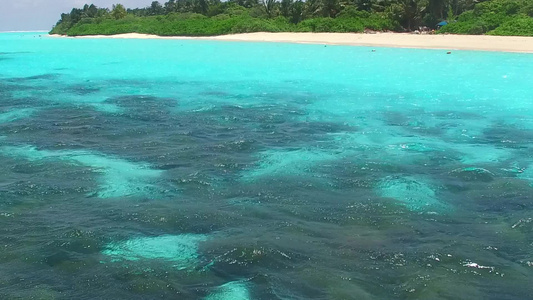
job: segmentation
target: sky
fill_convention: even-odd
[[[43,30],[49,31],[56,23],[59,20],[61,13],[70,12],[73,7],[82,8],[85,3],[91,4],[92,3],[99,7],[111,7],[113,4],[120,3],[129,8],[144,7],[149,6],[152,0],[0,0],[0,31],[20,31]],[[167,1],[159,0],[162,3]]]

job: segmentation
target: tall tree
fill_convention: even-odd
[[[73,8],[71,11],[70,15],[71,21],[73,24],[78,23],[81,19],[83,15],[83,11],[84,10],[80,9]]]
[[[294,3],[293,0],[281,0],[280,5],[280,11],[281,15],[288,18],[290,15],[290,11],[293,4]]]
[[[340,12],[341,8],[339,2],[339,0],[322,0],[322,15],[325,17],[331,17],[333,18]]]
[[[428,16],[432,23],[438,20],[443,20],[447,11],[447,0],[429,0],[428,3],[427,12]]]
[[[208,11],[209,7],[209,4],[207,0],[195,0],[194,5],[194,12],[206,15]]]
[[[262,4],[265,11],[268,17],[270,18],[274,16],[274,12],[276,7],[276,1],[274,0],[262,0]]]
[[[88,8],[86,14],[87,12],[88,17],[93,18],[97,16],[98,14],[98,8],[93,4],[91,4]]]
[[[304,8],[305,4],[302,0],[297,0],[291,5],[290,10],[290,19],[289,19],[291,23],[296,24],[303,20],[304,14]]]
[[[157,1],[153,1],[148,9],[148,14],[151,15],[163,15],[165,12],[165,10],[161,4]]]
[[[112,6],[111,16],[115,19],[121,19],[127,16],[127,12],[125,8],[122,4],[117,4]]]
[[[177,11],[177,7],[176,2],[175,0],[170,0],[164,4],[164,9],[166,14],[172,13]]]
[[[427,6],[427,0],[397,0],[399,1],[391,6],[392,12],[395,17],[406,30],[411,31],[419,26],[425,13]]]
[[[320,0],[307,0],[305,1],[304,12],[304,17],[307,18],[315,17],[320,15],[322,10],[322,1]]]
[[[240,6],[247,8],[249,8],[260,5],[262,6],[263,5],[263,1],[261,0],[261,2],[258,0],[229,0],[226,2],[230,3],[234,3]]]
[[[353,2],[357,9],[362,11],[366,11],[370,12],[372,9],[375,1],[376,3],[379,1],[367,0],[356,0]]]

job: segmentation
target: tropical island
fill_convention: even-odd
[[[69,13],[64,13],[49,34],[73,36],[108,35],[135,33],[163,36],[213,36],[242,33],[263,32],[327,32],[350,33],[373,32],[402,32],[445,33],[478,35],[533,36],[533,0],[356,0],[352,1],[330,0],[260,0],[231,0],[224,2],[217,0],[170,0],[162,4],[154,0],[149,7],[129,9],[120,4],[116,4],[110,9],[87,4],[81,9],[75,8]]]

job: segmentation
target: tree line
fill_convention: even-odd
[[[86,4],[82,9],[75,8],[69,13],[63,14],[51,33],[66,34],[91,34],[98,30],[104,30],[101,34],[121,33],[127,31],[168,35],[178,34],[191,35],[204,35],[259,31],[325,31],[358,32],[365,29],[403,31],[412,31],[422,27],[432,29],[442,20],[465,22],[470,25],[450,26],[452,30],[447,32],[483,34],[495,29],[494,24],[502,25],[511,18],[515,19],[520,18],[520,22],[514,22],[528,35],[533,13],[533,0],[305,0],[231,0],[222,2],[221,0],[170,0],[163,3],[154,0],[148,7],[128,9],[121,4],[114,5],[111,9],[97,7],[93,4]],[[217,29],[201,28],[214,25]],[[114,27],[106,31],[103,25]],[[464,13],[469,17],[460,19]],[[180,29],[178,25],[192,30]],[[494,14],[498,15],[498,20],[494,20]]]

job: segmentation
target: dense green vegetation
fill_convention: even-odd
[[[81,9],[73,9],[70,13],[64,14],[50,33],[75,36],[100,34],[107,35],[132,32],[161,35],[204,36],[263,31],[268,32],[362,32],[366,30],[383,31],[410,31],[422,28],[434,28],[439,21],[447,20],[452,23],[443,27],[440,32],[467,34],[533,35],[533,0],[492,0],[481,2],[474,0],[308,0],[231,0],[224,2],[217,0],[170,0],[163,4],[155,1],[145,8],[127,9],[121,4],[114,5],[112,9],[99,8],[94,5],[86,5]]]
[[[495,0],[488,1],[475,5],[474,9],[463,13],[457,18],[457,22],[450,23],[442,28],[441,32],[445,33],[468,34],[512,35],[533,36],[533,0]]]

